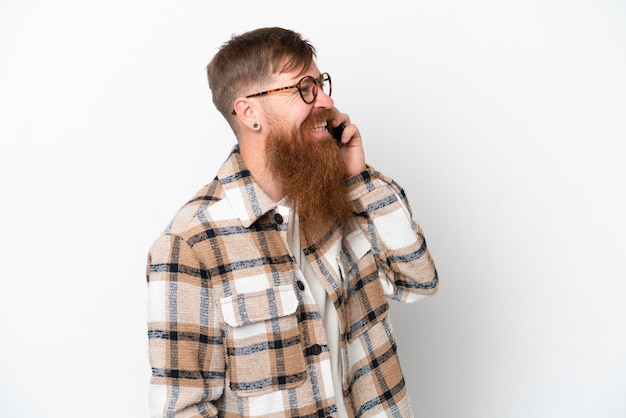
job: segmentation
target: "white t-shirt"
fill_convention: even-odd
[[[340,345],[340,332],[338,316],[336,310],[325,289],[322,283],[313,270],[310,264],[305,257],[300,244],[299,227],[298,217],[294,210],[289,209],[289,220],[287,234],[287,241],[290,249],[295,258],[304,278],[306,286],[310,291],[321,315],[325,331],[328,341],[328,346],[331,362],[331,367],[336,404],[338,409],[337,414],[338,418],[347,418],[348,416],[344,402],[342,387]],[[283,201],[280,205],[284,205]]]

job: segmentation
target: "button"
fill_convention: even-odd
[[[274,215],[274,219],[277,224],[282,224],[284,220],[281,214],[279,213],[275,213]]]
[[[319,355],[322,351],[322,349],[320,345],[319,344],[315,344],[310,347],[310,353],[314,355]]]
[[[297,285],[300,290],[304,290],[305,288],[305,287],[304,283],[300,280],[298,280],[297,283]]]

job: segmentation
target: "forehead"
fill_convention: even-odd
[[[315,64],[312,64],[309,68],[304,71],[296,70],[285,72],[274,73],[270,78],[272,83],[285,83],[290,85],[298,83],[299,80],[306,76],[311,76],[315,78],[320,77],[321,73]]]

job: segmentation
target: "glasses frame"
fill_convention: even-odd
[[[327,95],[331,97],[332,91],[332,84],[331,77],[326,71],[320,75],[320,78],[314,78],[311,76],[305,76],[300,79],[298,83],[294,85],[271,89],[246,96],[246,98],[258,97],[268,95],[274,93],[288,90],[292,89],[297,88],[301,98],[304,102],[308,104],[312,104],[316,100],[318,92],[318,88],[313,90],[313,98],[311,101],[307,101],[305,98],[301,88],[303,82],[307,79],[312,79],[315,87],[316,86],[323,91],[323,86],[325,82],[328,82],[328,91]]]

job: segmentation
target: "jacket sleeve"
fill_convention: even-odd
[[[224,362],[221,332],[208,274],[193,249],[181,238],[175,235],[164,234],[156,240],[149,252],[147,267],[148,297],[148,326],[149,358],[152,371],[149,396],[151,417],[215,417],[219,414],[215,403],[224,392]]]
[[[380,274],[381,282],[386,295],[402,302],[411,302],[433,294],[437,291],[439,282],[436,269],[426,244],[422,229],[413,220],[408,200],[404,192],[397,183],[368,166],[366,171],[347,179],[348,199],[353,203],[357,221],[361,229],[369,239]]]

